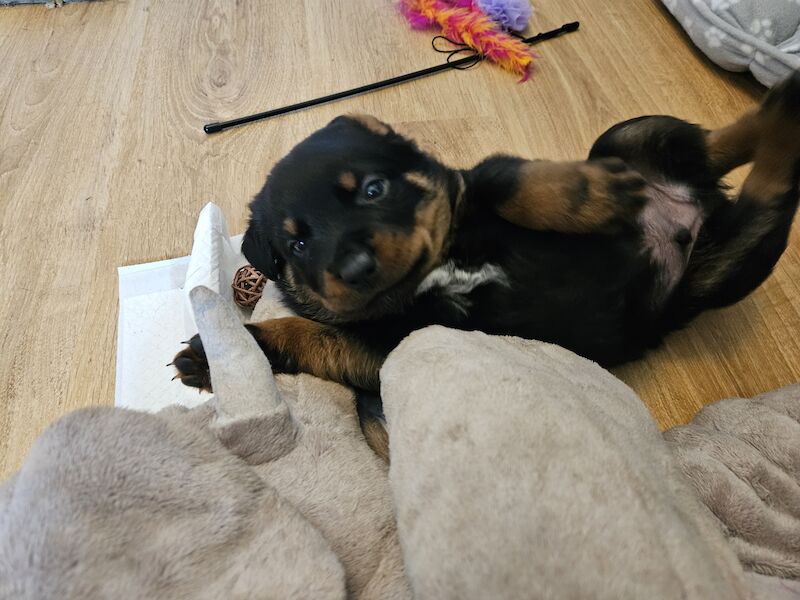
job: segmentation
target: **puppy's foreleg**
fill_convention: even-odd
[[[288,317],[245,325],[270,361],[274,373],[307,373],[326,379],[374,391],[379,390],[379,371],[390,349],[383,350],[376,344],[363,340],[355,333],[330,325],[326,325],[300,317]],[[177,371],[176,378],[180,378],[185,385],[211,391],[211,381],[209,367],[200,335],[195,335],[184,349],[178,353],[173,361]]]
[[[647,200],[645,180],[618,158],[605,158],[596,160],[564,162],[546,161],[532,161],[506,156],[495,156],[487,159],[468,172],[467,179],[471,187],[470,194],[477,202],[491,205],[495,213],[506,221],[527,229],[555,231],[565,233],[608,233],[620,231],[627,224],[634,225],[640,210]]]
[[[322,324],[302,317],[286,317],[245,325],[269,359],[275,373],[307,373],[326,379],[369,390],[379,390],[379,372],[387,353],[377,349],[363,340],[355,333],[336,326]]]

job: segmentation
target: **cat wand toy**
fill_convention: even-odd
[[[470,55],[456,60],[449,60],[441,64],[344,91],[255,114],[230,120],[205,124],[203,128],[206,134],[214,134],[228,129],[257,121],[264,120],[318,105],[396,85],[451,69],[461,69],[470,67],[482,61],[485,57],[472,50]],[[538,34],[521,40],[525,44],[532,45],[578,30],[580,24],[576,21],[565,24],[556,29]],[[462,48],[451,51],[451,57],[468,49]]]

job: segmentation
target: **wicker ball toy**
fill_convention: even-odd
[[[246,265],[237,270],[234,277],[232,285],[234,301],[240,306],[246,308],[250,308],[254,307],[262,295],[267,279],[263,274],[250,265]]]

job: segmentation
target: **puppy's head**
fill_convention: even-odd
[[[243,251],[249,262],[279,284],[297,311],[321,320],[344,321],[371,318],[399,309],[411,296],[425,275],[438,264],[450,230],[455,202],[460,194],[461,177],[419,150],[414,143],[395,133],[389,126],[370,116],[352,115],[337,118],[295,147],[271,172],[264,187],[251,204],[250,223],[243,242]]]

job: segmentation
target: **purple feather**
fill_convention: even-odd
[[[525,29],[532,14],[532,10],[529,0],[475,0],[475,3],[486,15],[506,29],[517,31],[521,31]]]

